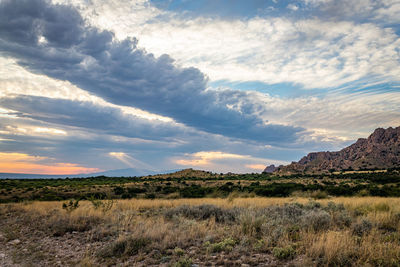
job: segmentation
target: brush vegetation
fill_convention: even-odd
[[[152,266],[180,266],[207,265],[240,266],[245,263],[254,266],[263,265],[280,266],[284,265],[301,266],[399,266],[400,258],[400,198],[362,197],[340,197],[315,200],[302,197],[278,198],[243,198],[231,196],[230,198],[150,199],[110,200],[94,200],[13,203],[0,205],[1,252],[11,256],[15,264],[39,266]]]
[[[65,179],[6,179],[0,180],[0,203],[40,200],[47,201],[78,199],[82,200],[125,199],[135,198],[142,199],[159,199],[219,197],[226,198],[232,195],[244,197],[283,197],[294,196],[311,197],[315,199],[321,199],[331,196],[371,196],[400,197],[400,172],[394,169],[377,172],[355,172],[320,174],[300,174],[279,176],[275,174],[219,174],[188,169],[176,173],[139,177],[100,177]]]

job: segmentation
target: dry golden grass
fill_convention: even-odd
[[[107,241],[107,246],[102,250],[104,255],[116,255],[113,264],[118,262],[118,256],[133,257],[133,263],[151,257],[152,250],[163,252],[177,250],[179,255],[172,254],[171,260],[178,260],[181,254],[196,247],[194,257],[199,261],[210,261],[212,251],[225,251],[224,257],[240,257],[242,253],[263,253],[272,257],[277,254],[275,261],[289,261],[294,258],[292,265],[331,266],[400,266],[400,198],[358,197],[341,197],[318,200],[322,207],[327,207],[329,202],[343,205],[351,218],[350,226],[336,225],[334,218],[337,214],[330,213],[331,219],[329,226],[318,230],[307,227],[294,228],[294,232],[286,231],[274,239],[273,236],[279,226],[269,224],[271,219],[268,214],[260,215],[254,211],[273,206],[283,206],[288,203],[300,203],[306,206],[311,200],[307,198],[232,198],[227,199],[215,198],[189,199],[136,199],[115,201],[110,210],[104,211],[95,208],[91,201],[80,201],[77,209],[68,212],[62,208],[62,202],[35,202],[0,205],[0,209],[11,209],[20,210],[39,222],[41,217],[46,218],[46,226],[62,222],[79,230],[79,223],[89,224],[96,221],[100,224],[90,225],[91,237],[111,235],[115,239],[111,243]],[[217,223],[214,217],[202,220],[198,220],[178,215],[169,220],[165,216],[165,211],[185,205],[197,206],[209,204],[228,210],[235,208],[243,208],[238,219],[232,223]],[[95,256],[86,252],[81,264],[86,266],[101,265],[102,261]],[[362,228],[365,219],[371,224],[370,228]],[[125,246],[123,250],[117,250],[121,243]],[[357,226],[361,227],[357,232],[353,229]],[[92,218],[89,220],[82,220],[82,218]],[[286,225],[281,225],[284,230]]]

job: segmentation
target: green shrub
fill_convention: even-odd
[[[175,263],[171,266],[176,267],[191,267],[193,265],[192,260],[191,258],[183,257],[184,258],[180,258],[178,262]]]
[[[79,207],[79,200],[74,200],[76,201],[70,200],[69,202],[65,203],[62,204],[62,208],[68,212],[69,213],[71,212]]]
[[[291,246],[289,245],[285,247],[275,247],[272,252],[275,257],[280,260],[282,260],[293,259],[296,254],[296,250]]]
[[[211,252],[212,253],[222,252],[223,251],[228,252],[232,251],[236,243],[232,238],[227,238],[222,241],[217,243],[213,243],[207,242],[205,244],[207,251]]]
[[[92,196],[89,199],[93,206],[96,210],[99,209],[104,213],[108,212],[112,207],[114,203],[114,201],[113,199],[103,200],[97,199]]]
[[[174,250],[174,254],[178,256],[183,256],[185,253],[186,252],[182,249],[178,247],[177,246]]]

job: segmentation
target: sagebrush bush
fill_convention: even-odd
[[[224,209],[220,207],[213,205],[203,205],[195,206],[184,205],[165,211],[165,217],[169,219],[173,218],[175,216],[182,216],[191,219],[202,220],[206,220],[214,217],[216,222],[220,223],[224,223],[235,222],[239,217],[240,210],[236,208],[230,209]]]
[[[305,213],[302,217],[302,222],[304,226],[304,227],[308,227],[316,231],[326,230],[330,227],[331,221],[331,216],[326,211],[322,210],[312,210]]]
[[[345,208],[343,204],[341,203],[339,203],[337,204],[331,201],[330,201],[324,209],[325,210],[329,212],[332,212],[345,211]]]
[[[351,216],[347,210],[342,210],[333,213],[333,219],[334,225],[338,226],[339,228],[348,227],[350,226],[353,220]]]
[[[352,232],[354,235],[361,236],[368,234],[371,230],[373,225],[367,218],[362,218],[359,222],[352,225]]]

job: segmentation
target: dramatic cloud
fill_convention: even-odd
[[[18,58],[20,64],[35,72],[39,72],[61,80],[66,80],[115,104],[136,107],[158,114],[173,118],[177,121],[204,131],[240,138],[253,139],[265,142],[293,142],[301,128],[278,125],[269,125],[254,114],[241,110],[237,111],[229,108],[226,102],[221,102],[218,91],[206,90],[207,78],[196,68],[179,68],[174,65],[172,59],[166,55],[157,58],[137,48],[135,39],[115,40],[112,33],[85,26],[83,20],[75,9],[61,5],[50,5],[45,1],[35,0],[33,1],[3,1],[0,5],[0,25],[0,48],[9,55]],[[236,100],[229,98],[229,103]]]
[[[99,27],[115,31],[119,37],[134,36],[139,37],[139,45],[158,55],[166,53],[185,66],[196,66],[213,80],[248,81],[261,81],[269,84],[284,83],[291,83],[309,88],[329,88],[360,80],[378,79],[382,82],[390,80],[400,82],[399,52],[400,40],[396,33],[396,28],[374,23],[376,17],[389,18],[381,14],[390,13],[396,19],[396,1],[380,1],[358,0],[349,5],[347,1],[327,0],[329,1],[306,1],[302,19],[295,19],[281,14],[265,17],[256,16],[249,19],[229,19],[197,17],[188,19],[178,13],[157,11],[158,17],[154,17],[142,12],[136,13],[125,7],[125,3],[114,2],[112,11],[105,12],[103,1],[93,1],[89,9],[95,9],[97,13],[88,16],[90,22]],[[344,18],[335,20],[334,10]],[[360,19],[365,16],[371,16],[369,21]],[[383,8],[379,12],[374,10],[375,6]],[[308,7],[315,8],[315,15]],[[288,5],[293,9],[295,2]],[[129,16],[137,19],[128,20]],[[105,18],[110,22],[104,24]],[[143,5],[149,4],[142,1]]]
[[[43,160],[19,160],[21,171],[27,163],[45,166],[72,167],[90,166],[103,169],[134,168],[162,170],[192,167],[216,171],[252,172],[262,170],[264,165],[285,163],[299,158],[310,151],[337,150],[368,134],[377,127],[396,126],[400,124],[400,75],[399,2],[390,0],[375,1],[357,0],[351,5],[342,0],[262,1],[247,2],[235,1],[241,8],[226,6],[229,1],[218,1],[219,8],[193,9],[191,2],[170,1],[166,4],[149,0],[119,1],[87,0],[0,0],[0,131],[0,150],[39,157]],[[216,1],[203,0],[211,5]]]
[[[195,132],[187,127],[170,121],[166,122],[159,120],[150,120],[126,113],[120,108],[114,107],[104,106],[90,102],[76,101],[61,99],[32,96],[27,96],[19,95],[14,97],[0,98],[0,105],[11,110],[17,111],[16,117],[29,118],[47,123],[84,128],[88,131],[96,132],[101,131],[104,133],[128,137],[156,140],[171,138],[188,133],[195,135]],[[36,127],[34,131],[46,132],[46,128]],[[58,130],[47,130],[47,132],[62,133],[62,130]]]

